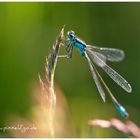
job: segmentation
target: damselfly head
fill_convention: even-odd
[[[67,37],[71,40],[75,38],[75,36],[74,31],[68,31],[67,33]]]

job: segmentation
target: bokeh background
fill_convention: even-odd
[[[45,73],[45,58],[48,54],[60,31],[65,23],[65,33],[70,30],[74,30],[76,34],[88,44],[104,47],[118,48],[124,50],[126,57],[122,62],[116,63],[110,63],[108,64],[121,74],[125,79],[129,81],[132,86],[133,90],[132,94],[128,94],[110,79],[104,72],[99,70],[101,74],[107,83],[114,95],[122,105],[126,108],[129,113],[129,119],[135,122],[140,127],[140,93],[139,95],[140,87],[139,85],[140,81],[140,54],[140,3],[101,3],[91,2],[87,3],[57,2],[43,2],[41,3],[0,3],[0,127],[4,127],[11,116],[19,116],[23,118],[28,118],[30,109],[35,103],[32,92],[34,87],[38,82],[38,72],[43,77]],[[74,48],[72,59],[59,59],[57,66],[55,78],[55,83],[61,90],[64,97],[67,103],[68,121],[65,125],[70,125],[70,128],[71,134],[64,137],[98,137],[102,138],[111,137],[128,137],[120,132],[110,129],[105,129],[98,127],[93,127],[88,125],[88,121],[92,119],[108,119],[116,117],[124,121],[112,103],[108,95],[106,104],[103,102],[97,90],[89,69],[88,64],[81,56],[79,52]],[[0,131],[0,137],[13,137],[8,133]],[[64,49],[62,48],[60,53],[65,53]]]

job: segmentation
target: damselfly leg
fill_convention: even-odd
[[[72,42],[68,41],[65,41],[65,38],[63,42],[62,43],[62,44],[65,48],[67,53],[66,55],[58,55],[59,58],[71,58],[72,57],[73,47]]]

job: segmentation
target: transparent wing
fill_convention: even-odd
[[[88,52],[94,62],[97,64],[98,63],[102,63],[102,66],[100,66],[114,81],[126,91],[130,93],[132,90],[131,85],[120,75],[114,70],[105,63],[102,59],[101,57],[100,59],[99,54],[97,57],[97,54],[90,50],[86,50],[87,54]]]
[[[97,52],[94,52],[102,61],[98,61],[98,59],[97,58],[93,56],[94,58],[95,63],[100,67],[103,67],[104,65],[105,62],[106,64],[106,57],[103,55]],[[103,61],[104,63],[101,62]]]
[[[97,52],[105,56],[108,61],[116,62],[120,61],[124,59],[125,55],[123,51],[123,50],[118,49],[114,48],[102,48],[94,46],[88,45],[87,44],[87,49],[89,49],[95,52]]]
[[[105,101],[105,94],[100,82],[102,82],[102,83],[110,95],[111,98],[115,106],[123,117],[126,117],[124,118],[128,117],[128,114],[124,107],[120,105],[116,99],[113,95],[108,87],[104,81],[101,76],[98,72],[95,66],[94,66],[87,53],[85,53],[86,55],[86,57],[88,60],[92,74],[96,84],[99,92],[104,101]]]
[[[87,54],[86,53],[86,57],[88,60],[90,69],[94,80],[98,90],[104,102],[105,102],[105,94],[100,82],[96,73],[96,71],[97,71],[95,67],[90,60]]]

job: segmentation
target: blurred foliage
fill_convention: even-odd
[[[140,96],[139,92],[140,88],[139,84],[140,80],[139,74],[140,70],[139,62],[140,58],[139,54],[140,50],[140,3],[91,3],[68,3],[49,2],[43,3],[24,3],[0,3],[0,111],[0,127],[3,127],[7,118],[12,115],[17,115],[27,118],[29,110],[34,103],[31,92],[33,87],[39,81],[38,74],[44,75],[45,72],[44,67],[45,59],[56,38],[57,38],[60,30],[65,23],[66,26],[65,31],[72,30],[88,44],[106,47],[118,48],[124,50],[126,57],[121,63],[110,63],[109,65],[111,66],[128,80],[132,86],[133,90],[132,94],[127,94],[110,79],[104,72],[100,71],[113,93],[124,107],[129,111],[130,119],[140,126],[140,104],[139,100]],[[74,50],[72,59],[59,59],[56,71],[55,79],[56,83],[63,92],[67,100],[69,108],[69,115],[74,132],[76,137],[126,137],[120,133],[114,131],[101,129],[102,128],[88,126],[88,120],[97,118],[102,119],[108,119],[112,117],[117,117],[122,119],[110,100],[107,95],[107,102],[103,103],[100,97],[93,80],[87,63],[75,49]],[[0,133],[2,138],[6,133]],[[61,50],[64,54],[65,52],[63,48]]]

